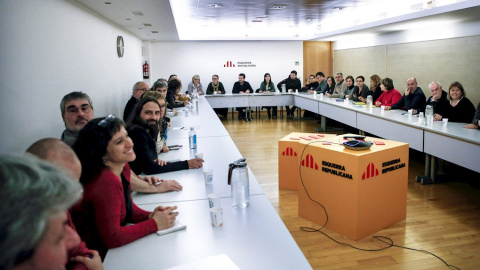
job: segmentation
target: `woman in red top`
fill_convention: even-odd
[[[130,184],[130,177],[131,173],[128,162],[135,160],[132,140],[128,137],[123,120],[111,115],[104,119],[98,118],[91,121],[81,130],[75,144],[74,149],[82,164],[82,174],[80,180],[84,188],[83,200],[72,208],[72,216],[78,232],[90,248],[98,250],[103,260],[108,249],[124,245],[157,231],[173,226],[178,213],[173,211],[178,207],[158,207],[152,212],[142,210],[132,202]],[[126,226],[128,222],[135,225]]]
[[[385,78],[380,81],[380,85],[382,92],[382,93],[375,102],[375,106],[379,107],[383,105],[386,106],[391,106],[399,101],[402,97],[402,96],[398,90],[394,89],[393,80],[389,78]]]

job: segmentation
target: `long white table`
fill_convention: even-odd
[[[405,111],[395,110],[382,112],[380,108],[374,108],[370,112],[363,107],[355,106],[350,103],[339,102],[335,99],[323,97],[323,99],[317,94],[315,99],[313,94],[299,94],[283,93],[279,95],[271,95],[275,102],[268,105],[284,105],[284,95],[293,97],[293,103],[288,104],[306,109],[358,129],[362,132],[368,132],[384,138],[408,143],[411,148],[435,157],[441,158],[480,173],[480,151],[480,130],[464,129],[465,123],[448,123],[447,128],[443,128],[441,123],[436,123],[432,126],[418,123],[418,116],[406,116]],[[263,98],[260,94],[247,94],[245,95],[228,95],[228,101],[236,104],[235,99],[243,100],[245,106],[249,104],[259,104]],[[216,99],[221,99],[223,95],[206,96],[207,101],[215,104]],[[226,101],[222,103],[222,107],[232,107]],[[435,162],[426,162],[426,167],[433,166]],[[435,168],[426,168],[426,171],[435,171]],[[325,129],[325,121],[322,121],[322,128]]]
[[[308,262],[264,193],[254,175],[249,168],[250,192],[250,206],[245,209],[234,209],[231,205],[231,196],[230,187],[227,182],[228,164],[242,157],[234,143],[205,98],[201,97],[199,101],[199,111],[193,110],[186,118],[180,107],[178,116],[172,117],[172,126],[168,132],[167,145],[183,145],[182,149],[160,154],[159,158],[165,160],[183,160],[193,158],[196,153],[204,153],[204,167],[214,170],[214,180],[212,185],[205,185],[202,169],[177,171],[158,175],[161,179],[175,179],[183,185],[183,191],[158,194],[141,194],[133,192],[133,201],[143,209],[152,211],[158,205],[176,205],[180,214],[177,220],[187,225],[187,229],[162,236],[150,235],[118,248],[110,249],[104,261],[104,269],[164,269],[188,264],[200,260],[207,261],[217,255],[226,254],[239,269],[312,269]],[[220,195],[223,209],[224,225],[220,227],[212,227],[210,220],[209,206],[207,195],[214,192]],[[196,151],[188,149],[188,131],[177,127],[196,127],[198,144]]]
[[[145,237],[125,246],[109,250],[104,263],[105,269],[136,269],[149,270],[164,269],[192,262],[203,258],[220,254],[227,254],[240,269],[270,269],[274,270],[311,269],[309,264],[291,236],[286,238],[289,232],[266,197],[262,195],[252,195],[250,199],[250,206],[242,210],[232,208],[230,204],[230,198],[221,198],[221,204],[224,210],[224,222],[222,227],[211,227],[208,200],[200,200],[169,203],[163,205],[176,205],[180,214],[177,219],[188,227],[184,230],[161,236],[154,234]],[[154,209],[155,205],[141,205],[143,209],[150,211]]]

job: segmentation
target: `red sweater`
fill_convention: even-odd
[[[81,237],[86,243],[88,247],[99,252],[103,260],[108,249],[124,245],[157,231],[157,227],[156,223],[153,219],[149,219],[150,212],[142,210],[134,202],[132,205],[131,221],[135,225],[126,226],[126,209],[122,183],[120,179],[112,172],[105,167],[96,178],[84,185],[84,192],[82,201],[72,208],[72,216],[78,231]],[[127,162],[122,173],[129,182],[131,170]]]
[[[87,257],[91,254],[90,250],[86,247],[85,242],[81,241],[77,246],[72,249],[68,251],[68,258],[79,256]],[[87,268],[83,263],[70,261],[72,262],[67,263],[66,269],[77,270],[87,270]],[[70,213],[67,210],[67,224],[75,231],[77,230],[76,229],[73,223]]]
[[[402,97],[402,96],[399,91],[395,89],[390,89],[392,90],[383,91],[381,95],[379,97],[374,103],[374,106],[378,100],[379,101],[381,102],[381,105],[388,106],[392,106],[392,105],[397,103]]]

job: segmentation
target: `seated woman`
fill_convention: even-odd
[[[357,76],[356,80],[357,84],[354,88],[352,96],[352,100],[355,101],[356,101],[366,102],[366,99],[368,95],[372,95],[373,97],[373,92],[369,90],[369,88],[364,84],[365,78],[362,76]]]
[[[103,260],[108,249],[124,245],[157,231],[173,226],[178,213],[173,211],[178,207],[158,207],[152,212],[142,210],[132,201],[130,185],[130,169],[128,162],[135,160],[132,140],[128,137],[123,121],[111,115],[106,118],[97,118],[89,122],[80,132],[74,148],[82,166],[82,172],[80,180],[84,189],[83,200],[72,208],[72,217],[78,231],[89,247],[98,251]],[[135,224],[127,227],[127,223]]]
[[[173,110],[175,108],[179,107],[183,107],[188,104],[189,100],[188,98],[184,97],[180,98],[178,94],[182,87],[181,81],[177,77],[173,77],[168,83],[167,94],[166,99],[168,108]],[[178,100],[181,102],[176,102],[176,100]]]
[[[274,83],[271,80],[271,76],[269,73],[265,73],[264,76],[264,80],[261,84],[259,89],[259,93],[268,93],[273,92],[274,94],[275,90],[276,92]],[[267,109],[268,117],[270,119],[272,117],[271,110],[273,111],[273,118],[276,119],[277,117],[277,106],[264,106],[262,107]]]
[[[334,92],[335,86],[334,81],[335,81],[333,77],[332,76],[328,76],[326,80],[327,80],[327,84],[325,89],[325,94],[328,98],[328,96],[333,94]]]
[[[187,88],[187,92],[186,93],[191,96],[195,89],[197,91],[198,95],[202,95],[204,94],[203,87],[200,81],[200,77],[199,75],[195,75],[192,77],[192,81],[188,84]]]
[[[448,94],[448,98],[450,102],[446,110],[446,115],[444,116],[435,113],[435,118],[448,118],[450,122],[457,122],[470,123],[475,113],[475,108],[473,104],[466,96],[463,86],[460,82],[454,82],[450,84]]]
[[[352,97],[355,86],[354,84],[354,80],[353,76],[349,75],[350,76],[347,76],[345,80],[347,83],[347,89],[346,89],[344,94],[341,94],[341,98],[346,98],[351,99]]]
[[[385,78],[380,81],[380,86],[383,93],[380,96],[376,101],[375,99],[375,106],[379,107],[383,105],[386,106],[391,106],[399,101],[402,97],[402,96],[398,90],[394,89],[393,80],[389,78]]]
[[[225,94],[225,90],[223,84],[219,81],[219,77],[217,74],[213,74],[215,75],[212,75],[212,80],[207,87],[206,93],[207,95],[220,94]],[[226,118],[227,120],[228,108],[214,108],[214,110],[217,115],[219,114]]]
[[[380,85],[381,78],[376,74],[375,74],[370,77],[370,91],[374,92],[373,93],[372,97],[374,101],[378,99],[382,93],[382,91]]]

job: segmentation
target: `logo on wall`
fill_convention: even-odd
[[[316,162],[314,162],[313,156],[309,154],[308,154],[305,159],[302,160],[301,165],[304,167],[308,167],[313,169],[318,170],[318,166]]]
[[[291,147],[286,147],[288,148],[284,151],[282,153],[283,156],[297,156],[297,154],[294,150],[293,152],[293,148]]]
[[[232,63],[232,61],[227,61],[225,65],[224,63],[224,67],[235,67],[235,64]]]
[[[374,164],[372,163],[371,163],[367,165],[366,170],[362,175],[362,180],[363,180],[376,176],[378,176],[379,172],[378,169],[376,169]]]
[[[235,65],[232,61],[228,60],[224,65],[225,68],[234,67],[256,67],[256,64],[255,64],[250,61],[242,61],[236,62],[236,64]]]

